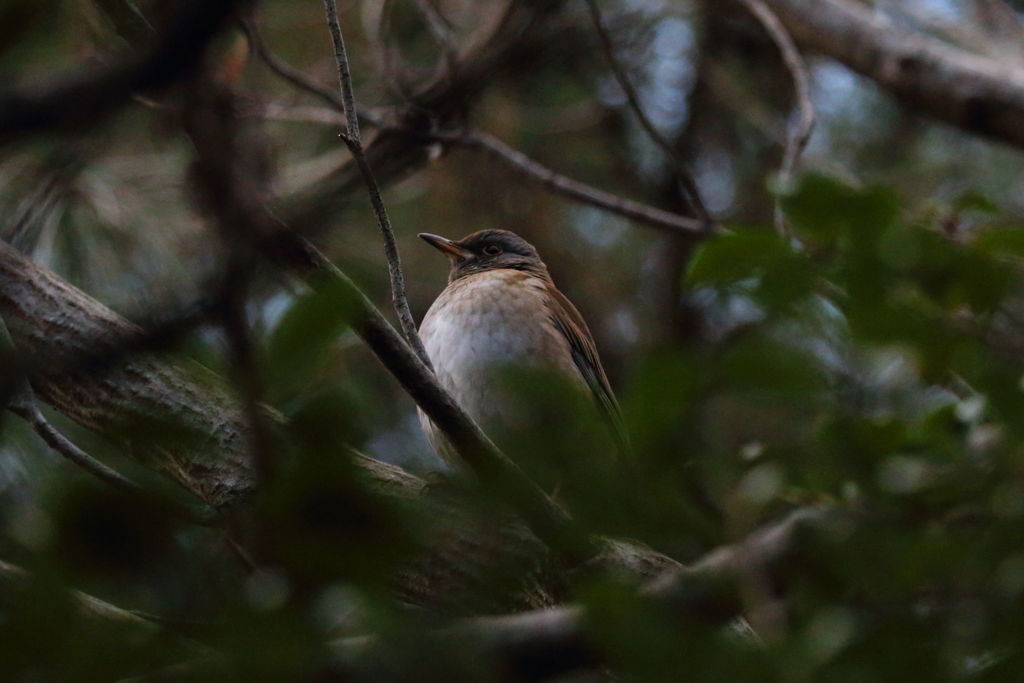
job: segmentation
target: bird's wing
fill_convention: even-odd
[[[554,304],[551,311],[552,320],[556,328],[568,341],[574,363],[591,390],[600,411],[607,422],[621,454],[627,454],[629,447],[622,421],[621,411],[600,361],[594,340],[582,316],[571,302],[553,285],[549,283],[548,288]]]

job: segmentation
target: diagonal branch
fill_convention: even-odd
[[[705,227],[701,221],[670,212],[606,192],[558,173],[546,167],[492,135],[484,132],[471,131],[461,134],[432,134],[435,139],[480,150],[503,162],[512,170],[528,179],[541,183],[547,189],[579,202],[593,206],[630,219],[692,238],[700,238],[707,235]]]
[[[13,395],[6,408],[26,421],[41,439],[57,453],[101,480],[122,491],[138,491],[137,485],[103,463],[95,459],[76,445],[48,421],[39,409],[31,385],[23,378],[19,378],[13,388]],[[6,357],[14,352],[14,346],[6,326],[0,317],[0,350]]]
[[[395,112],[394,120],[402,122],[400,126],[383,130],[366,144],[365,154],[380,184],[389,184],[413,172],[435,157],[436,143],[419,132],[441,129],[462,121],[480,94],[494,82],[495,75],[512,63],[526,48],[526,44],[542,35],[545,21],[561,9],[566,0],[510,0],[501,16],[460,52],[457,67],[453,72],[438,74],[406,98],[406,104]],[[357,164],[347,164],[316,185],[289,199],[282,211],[287,223],[301,230],[308,226],[323,226],[347,204],[352,193],[363,184]]]
[[[256,483],[249,449],[248,422],[238,401],[215,376],[191,363],[155,359],[151,351],[164,348],[199,319],[208,320],[210,305],[196,306],[142,330],[8,246],[0,242],[0,308],[18,348],[33,355],[18,364],[33,369],[32,378],[39,397],[72,420],[117,441],[123,439],[126,424],[158,418],[173,425],[172,438],[161,438],[127,450],[126,454],[163,473],[220,511],[239,506],[253,494]],[[449,497],[432,496],[426,482],[398,468],[357,455],[354,461],[373,491],[392,499],[411,500],[425,507],[432,519],[444,520],[446,535],[407,563],[390,583],[400,598],[414,604],[445,604],[487,583],[490,569],[511,562],[543,567],[551,556],[535,535],[517,521],[475,523],[471,505]],[[400,356],[387,364],[401,374],[403,384],[434,380],[379,312],[359,327],[363,336],[374,337],[379,356]],[[633,543],[605,544],[593,565],[616,569],[629,576],[649,577],[673,566],[669,559]],[[511,609],[549,604],[548,596],[561,589],[556,576],[524,574],[522,590],[506,597]],[[290,239],[280,248],[268,243],[267,249],[316,279],[334,267],[315,252]]]
[[[806,66],[789,33],[772,10],[761,0],[740,0],[750,12],[760,22],[779,50],[792,79],[799,116],[795,124],[790,125],[779,176],[779,184],[784,191],[788,191],[801,156],[809,141],[815,125],[815,111],[810,98],[809,79]],[[781,206],[781,196],[776,197],[774,217],[777,231],[784,236],[788,233],[786,222]]]
[[[346,132],[343,138],[354,158],[364,179],[384,242],[392,293],[393,304],[406,340],[426,367],[432,368],[431,362],[421,341],[407,300],[406,289],[397,243],[382,198],[380,188],[366,157],[362,144],[351,74],[344,41],[334,0],[324,0],[325,13],[335,51],[335,59],[338,69],[343,108],[346,118]]]
[[[605,26],[604,21],[596,0],[585,0],[588,8],[593,25],[599,37],[606,60],[616,80],[623,91],[632,110],[646,133],[664,153],[672,165],[678,180],[694,212],[701,222],[705,232],[710,232],[714,227],[714,222],[701,197],[700,192],[692,173],[676,150],[656,128],[641,106],[638,94],[623,67],[616,56],[614,46]]]
[[[795,40],[806,49],[819,52],[872,79],[912,109],[970,132],[1024,147],[1024,69],[971,52],[919,33],[912,33],[878,18],[872,10],[859,3],[848,0],[763,0],[773,11]]]
[[[674,569],[643,586],[635,597],[661,609],[661,613],[674,618],[679,623],[697,623],[709,628],[720,628],[743,613],[737,584],[747,565],[755,564],[778,584],[784,583],[799,570],[799,559],[807,554],[806,532],[822,527],[837,513],[833,510],[802,507],[734,544],[714,549],[691,566]],[[596,635],[585,608],[579,605],[561,605],[556,607],[513,614],[465,619],[432,634],[440,640],[456,643],[477,653],[486,661],[499,663],[512,679],[534,681],[548,680],[609,664],[607,648]],[[372,655],[374,646],[380,644],[375,636],[339,639],[332,644],[340,674],[366,670],[366,666],[381,665]]]
[[[254,21],[247,17],[242,19],[240,25],[251,48],[271,71],[300,90],[304,91],[320,99],[328,105],[340,111],[344,111],[344,105],[339,95],[331,89],[321,86],[313,81],[303,73],[286,62],[271,51]]]
[[[140,491],[139,486],[103,463],[97,460],[84,451],[51,424],[41,412],[30,389],[26,387],[20,395],[15,397],[8,409],[26,421],[46,444],[57,453],[102,481],[121,491]]]
[[[78,591],[70,590],[70,597],[79,614],[87,618],[112,623],[116,623],[151,632],[158,630],[158,625],[138,613],[117,607],[90,595]],[[17,590],[22,586],[31,582],[32,578],[30,574],[19,567],[0,560],[0,587],[5,592]]]

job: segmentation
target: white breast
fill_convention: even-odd
[[[513,270],[493,270],[459,279],[453,283],[438,297],[425,316],[419,333],[440,382],[473,418],[484,425],[507,416],[509,407],[495,383],[495,373],[511,366],[530,366],[551,368],[583,381],[573,362],[568,342],[552,323],[544,281],[527,273]],[[421,413],[421,422],[438,452],[444,454],[440,438],[427,418]]]

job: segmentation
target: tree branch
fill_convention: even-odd
[[[793,82],[796,103],[799,113],[796,123],[790,125],[779,175],[779,184],[784,191],[788,191],[800,158],[813,132],[816,117],[809,91],[809,79],[806,66],[789,33],[769,7],[761,0],[740,0],[750,12],[760,22],[779,50]],[[776,198],[774,216],[776,228],[781,235],[786,236],[788,232],[780,196]]]
[[[22,377],[15,380],[14,393],[6,408],[26,421],[41,439],[57,453],[101,480],[122,491],[138,491],[138,486],[103,463],[97,460],[81,449],[57,429],[51,425],[39,409],[30,385]],[[5,324],[0,317],[0,352],[12,356],[14,352],[14,347]]]
[[[519,55],[528,39],[542,34],[541,29],[545,20],[561,9],[566,0],[510,0],[505,11],[489,29],[461,51],[456,69],[437,75],[406,99],[406,105],[393,116],[398,125],[383,130],[365,146],[367,163],[373,169],[379,184],[386,185],[408,175],[432,159],[431,148],[437,143],[421,133],[439,130],[463,120],[472,103],[503,69]],[[354,163],[346,165],[301,195],[290,199],[282,211],[287,223],[304,234],[315,234],[309,228],[326,226],[348,202],[351,195],[362,183],[359,168]]]
[[[140,490],[136,484],[103,463],[97,460],[81,449],[50,423],[38,408],[30,389],[26,388],[21,396],[17,396],[8,408],[12,412],[25,420],[42,440],[56,452],[102,481],[119,490],[136,492]]]
[[[708,234],[703,223],[697,220],[663,210],[606,192],[558,173],[546,167],[488,133],[477,131],[470,131],[462,134],[435,133],[431,136],[435,139],[483,151],[507,165],[510,169],[528,179],[538,182],[547,189],[569,198],[654,227],[692,238],[703,238]]]
[[[638,95],[623,67],[616,56],[614,45],[608,32],[596,0],[585,0],[591,17],[592,23],[599,37],[606,60],[636,117],[647,134],[663,152],[671,163],[677,178],[691,207],[703,226],[704,231],[710,233],[714,228],[714,221],[710,215],[701,197],[699,189],[690,170],[675,149],[656,128],[641,106]]]
[[[790,513],[780,521],[768,525],[735,544],[715,549],[689,567],[675,569],[648,583],[636,597],[661,608],[681,622],[699,623],[711,628],[723,626],[743,613],[738,588],[741,576],[752,563],[780,584],[793,575],[796,561],[807,548],[800,541],[808,530],[819,528],[835,513],[827,509],[803,508]],[[595,637],[585,609],[577,605],[564,605],[516,614],[462,620],[431,635],[481,655],[483,661],[494,662],[514,680],[540,681],[607,664],[605,649]],[[340,673],[373,674],[373,647],[379,643],[375,636],[341,639],[334,644]]]
[[[796,41],[805,47],[831,57],[875,81],[912,109],[970,132],[1024,147],[1024,69],[1004,64],[923,35],[910,33],[876,17],[869,8],[848,0],[763,0],[774,12]]]
[[[668,211],[605,191],[557,172],[486,132],[470,130],[458,133],[442,132],[424,133],[425,137],[448,146],[454,145],[483,152],[504,164],[511,170],[529,180],[537,182],[545,189],[573,200],[650,226],[694,239],[703,239],[706,235],[702,225],[698,220]],[[293,121],[329,125],[343,123],[342,115],[333,109],[314,107],[292,107],[269,104],[257,114],[271,120]],[[378,119],[375,125],[384,125]]]
[[[70,595],[80,615],[92,619],[96,619],[106,622],[112,622],[152,632],[158,628],[156,624],[136,613],[120,608],[87,594],[76,591],[70,591]],[[31,580],[31,576],[24,570],[19,567],[0,561],[0,585],[6,593],[17,589]]]
[[[380,189],[363,149],[351,75],[343,36],[334,0],[324,0],[325,13],[335,51],[335,56],[339,77],[343,109],[346,116],[346,131],[343,138],[354,158],[364,179],[384,242],[386,259],[388,264],[393,304],[405,338],[421,361],[428,369],[432,369],[432,365],[420,338],[407,299],[405,282],[397,242],[382,198]]]

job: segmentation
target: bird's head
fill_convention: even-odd
[[[448,282],[453,282],[461,277],[494,269],[507,269],[524,270],[545,278],[549,277],[546,266],[540,258],[535,248],[525,240],[512,232],[504,230],[481,230],[456,241],[428,233],[419,233],[421,238],[447,256],[451,266]]]

